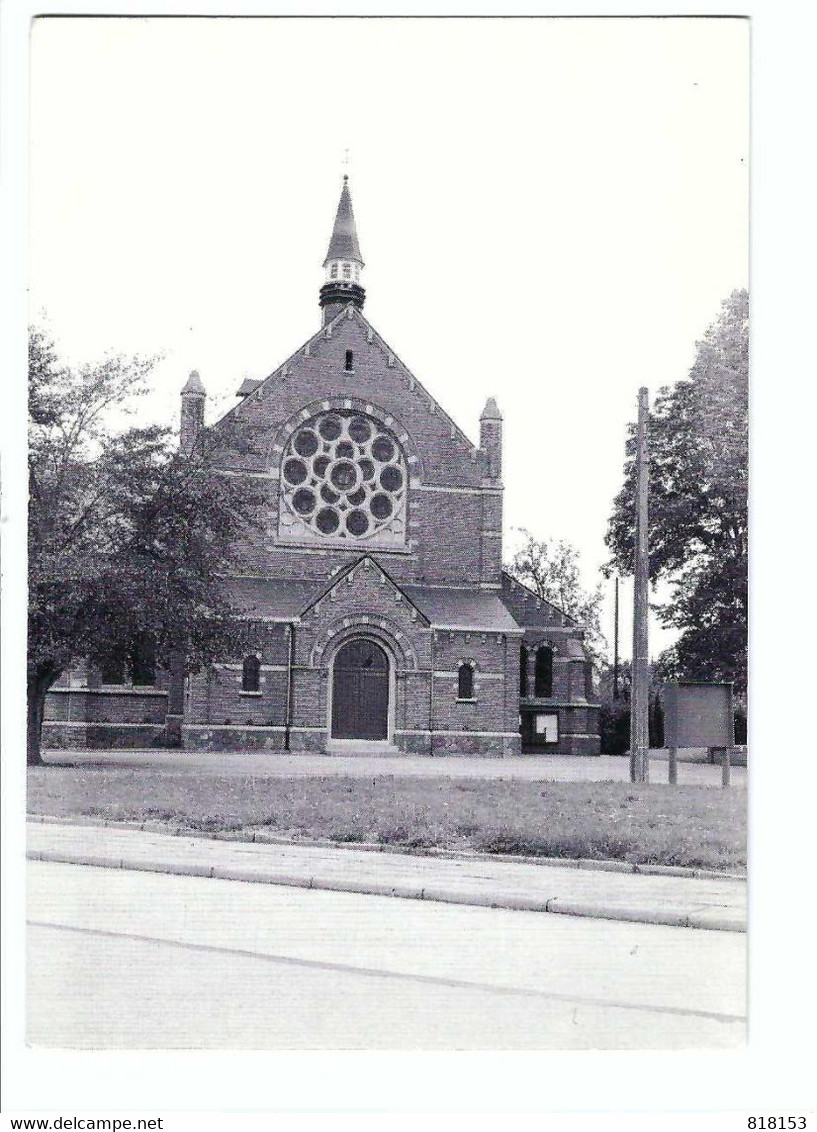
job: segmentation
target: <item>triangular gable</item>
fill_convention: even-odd
[[[330,595],[333,590],[342,585],[349,575],[361,569],[371,569],[384,579],[393,592],[398,593],[406,603],[408,607],[415,611],[426,627],[431,625],[425,613],[405,592],[382,565],[371,556],[366,554],[347,565],[333,575],[328,584],[305,604],[299,613],[302,618],[314,607]]]
[[[359,309],[350,302],[329,322],[304,343],[281,365],[265,378],[258,381],[254,389],[209,427],[216,428],[256,399],[263,399],[269,395],[269,384],[286,375],[299,359],[310,354],[315,346],[323,340],[331,338],[335,330],[345,319],[356,318],[366,331],[367,341],[380,349],[389,367],[397,371],[411,390],[418,389],[427,402],[428,411],[446,423],[451,432],[451,440],[458,438],[467,449],[472,458],[476,458],[477,447],[408,368],[368,321]]]

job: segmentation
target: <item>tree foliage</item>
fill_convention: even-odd
[[[28,641],[29,761],[38,761],[45,692],[70,665],[85,655],[94,659],[129,650],[133,640],[147,633],[155,641],[158,661],[167,666],[173,653],[183,653],[194,670],[223,648],[230,635],[230,610],[220,593],[216,578],[228,567],[232,545],[253,517],[257,503],[244,481],[218,474],[213,464],[214,438],[207,432],[188,458],[178,456],[169,429],[154,426],[114,428],[113,423],[131,415],[156,359],[112,356],[75,369],[63,364],[46,332],[37,326],[31,331],[29,351],[29,590]]]
[[[676,646],[660,660],[665,672],[685,679],[733,680],[739,693],[746,690],[748,613],[748,292],[736,291],[723,303],[720,316],[697,346],[697,356],[687,379],[660,390],[649,418],[650,578],[671,580],[672,600],[656,607],[663,624],[681,630]],[[632,574],[634,549],[635,425],[631,425],[626,450],[624,485],[615,500],[605,539],[612,555],[607,569]]]
[[[565,540],[537,539],[529,530],[521,529],[525,541],[506,569],[515,578],[535,591],[539,598],[554,605],[578,623],[585,633],[584,642],[592,659],[598,665],[607,647],[600,625],[602,595],[601,584],[593,591],[586,591],[581,584],[578,550]]]

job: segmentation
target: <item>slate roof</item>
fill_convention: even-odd
[[[298,580],[233,577],[223,579],[227,598],[238,612],[249,618],[268,619],[287,621],[297,619],[304,607],[325,588],[324,583]]]
[[[538,598],[537,594],[527,586],[513,578],[503,569],[501,577],[502,586],[501,599],[518,624],[531,628],[551,627],[579,628],[576,620],[552,603]]]
[[[416,585],[400,586],[411,601],[421,609],[434,627],[464,629],[485,632],[521,633],[519,626],[497,595],[491,592]]]
[[[327,256],[324,262],[324,267],[330,260],[339,259],[358,262],[362,266],[363,262],[359,246],[347,177],[345,176]]]
[[[490,592],[418,585],[395,584],[433,627],[475,631],[521,634],[519,626],[497,595]],[[226,595],[239,614],[249,619],[288,621],[296,619],[329,590],[351,569],[359,565],[359,559],[326,581],[232,577],[223,579]]]

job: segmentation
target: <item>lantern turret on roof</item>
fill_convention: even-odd
[[[344,175],[341,193],[327,255],[323,265],[325,270],[325,282],[320,292],[320,305],[323,311],[323,325],[330,321],[349,301],[362,310],[365,299],[365,291],[360,282],[361,271],[364,265],[360,250],[350,192],[348,175]]]

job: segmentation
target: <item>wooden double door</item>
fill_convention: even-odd
[[[336,655],[333,667],[331,736],[337,739],[387,740],[389,728],[389,660],[383,648],[371,639],[356,638],[343,645]]]

